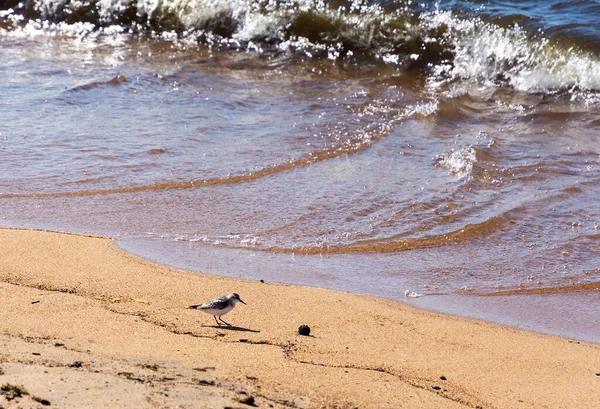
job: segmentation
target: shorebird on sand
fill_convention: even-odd
[[[237,302],[242,302],[240,303],[246,304],[240,297],[237,293],[233,293],[226,296],[218,297],[212,300],[202,304],[189,306],[188,308],[192,309],[196,309],[207,313],[213,315],[217,324],[221,326],[219,320],[230,327],[231,325],[223,320],[221,316],[231,311],[235,306]]]

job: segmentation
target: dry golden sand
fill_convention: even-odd
[[[407,408],[600,408],[600,346],[522,331],[507,327],[423,311],[393,301],[326,290],[221,278],[168,268],[120,251],[110,239],[38,231],[0,230],[0,295],[0,384],[22,385],[30,394],[10,401],[0,395],[0,407],[43,407],[39,400],[47,400],[55,407],[125,407],[245,408],[251,397],[258,407]],[[239,304],[225,319],[236,326],[232,328],[216,327],[212,317],[185,307],[231,292],[238,292],[248,305]],[[296,334],[299,324],[309,324],[313,332],[307,338]]]

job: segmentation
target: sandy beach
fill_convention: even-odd
[[[0,273],[0,381],[0,407],[114,407],[243,408],[248,407],[311,408],[600,408],[600,349],[598,345],[523,331],[503,326],[425,311],[388,300],[319,289],[216,277],[161,266],[121,251],[111,239],[53,232],[0,229]],[[211,316],[185,307],[231,292],[238,292],[247,305],[240,304],[224,318],[234,326],[217,326]],[[311,336],[298,335],[299,325],[310,325]],[[9,384],[23,389],[10,391]]]

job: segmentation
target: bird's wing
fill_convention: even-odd
[[[225,297],[219,297],[214,299],[199,306],[198,309],[217,309],[219,310],[227,308],[229,305],[229,301],[230,300]]]

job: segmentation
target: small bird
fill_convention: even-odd
[[[237,302],[242,302],[240,303],[246,304],[240,297],[237,293],[233,293],[226,296],[218,297],[212,300],[202,304],[189,306],[188,308],[192,309],[196,309],[210,314],[214,317],[217,324],[221,326],[219,320],[230,327],[231,325],[223,320],[221,316],[231,311],[235,306]]]

